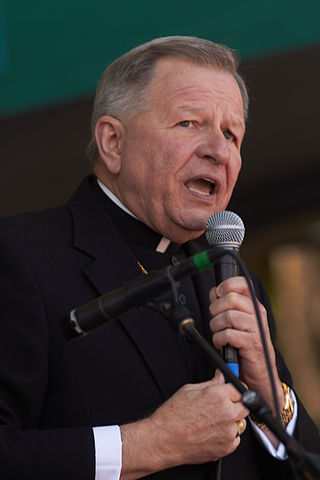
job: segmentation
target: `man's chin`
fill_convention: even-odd
[[[181,226],[186,230],[190,232],[191,234],[199,236],[200,235],[204,232],[209,215],[204,215],[202,214],[197,217],[192,219],[192,217],[185,219],[185,222],[181,222]]]

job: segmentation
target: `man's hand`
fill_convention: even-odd
[[[213,334],[213,343],[217,350],[228,344],[238,349],[239,357],[240,377],[249,387],[261,394],[270,406],[274,409],[274,405],[260,334],[250,293],[246,280],[242,277],[233,277],[226,280],[210,291],[210,312],[212,316],[210,327]],[[283,403],[283,393],[275,362],[275,354],[271,340],[268,326],[266,310],[262,304],[258,302],[269,352],[276,381],[279,405],[281,410]]]
[[[216,460],[229,454],[235,450],[240,442],[240,438],[237,434],[237,421],[242,420],[245,426],[244,416],[248,415],[248,411],[241,403],[241,396],[231,384],[225,384],[222,374],[219,371],[211,381],[195,384],[187,384],[179,390],[149,417],[138,422],[122,426],[121,431],[123,446],[123,466],[121,476],[122,480],[127,480],[144,476],[153,472],[180,465],[203,463]]]

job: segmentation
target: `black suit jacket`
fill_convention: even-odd
[[[141,274],[134,255],[92,188],[92,177],[84,181],[67,206],[5,219],[0,222],[0,306],[1,310],[0,359],[0,475],[4,479],[93,480],[95,471],[92,426],[126,423],[144,417],[156,408],[190,379],[184,360],[177,346],[176,337],[168,323],[158,314],[146,310],[132,311],[124,315],[120,319],[94,331],[87,336],[69,343],[62,337],[57,321],[73,308],[117,287]],[[235,471],[238,479],[270,478],[273,471],[282,478],[290,478],[288,466],[271,458],[258,443],[248,427],[238,450],[223,461],[223,478],[233,478]],[[184,466],[156,474],[151,478],[170,479],[212,478],[212,466]],[[313,424],[300,405],[296,434],[308,449],[319,450],[319,437]],[[209,324],[208,303],[208,291],[212,284],[212,273],[208,271],[197,275],[194,279],[195,288],[205,323]],[[258,296],[268,307],[271,332],[274,338],[274,325],[267,299],[259,283],[255,280]],[[282,379],[290,384],[290,377],[280,356],[277,356]],[[201,249],[196,242],[190,242],[186,247],[186,254],[192,254]]]

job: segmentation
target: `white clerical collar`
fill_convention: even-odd
[[[105,194],[120,208],[128,214],[137,220],[140,221],[140,219],[133,214],[113,193],[113,192],[97,178],[97,182],[100,187]],[[156,249],[157,252],[164,253],[170,245],[171,241],[165,237],[162,237]]]

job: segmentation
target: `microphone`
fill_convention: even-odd
[[[211,266],[212,261],[219,255],[221,255],[221,250],[210,249],[196,254],[173,266],[170,266],[127,283],[120,288],[111,292],[101,296],[90,302],[73,310],[67,315],[60,320],[60,327],[64,335],[68,340],[86,334],[91,330],[107,322],[115,319],[124,313],[135,307],[139,307],[145,305],[152,299],[170,291],[175,282],[181,279],[195,274]]]
[[[239,268],[235,259],[226,253],[228,250],[233,252],[239,256],[239,248],[244,240],[245,228],[243,222],[238,215],[230,211],[221,211],[211,216],[207,222],[206,227],[206,237],[210,246],[223,250],[224,254],[214,262],[214,270],[217,285],[228,278],[239,275]],[[226,345],[223,349],[223,357],[230,370],[239,378],[239,374],[238,353],[236,348]]]

